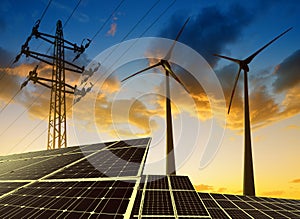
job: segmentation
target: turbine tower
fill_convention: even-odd
[[[239,67],[238,73],[236,77],[230,99],[228,110],[229,115],[230,111],[233,98],[239,77],[242,69],[244,72],[244,142],[245,146],[244,153],[244,177],[243,194],[246,195],[255,196],[255,187],[254,182],[253,163],[252,155],[251,138],[251,130],[249,110],[248,89],[248,83],[247,74],[249,71],[249,66],[248,66],[255,57],[267,47],[279,38],[285,34],[293,28],[290,28],[285,31],[276,37],[251,55],[245,59],[241,60],[221,55],[215,54],[214,55],[231,61],[237,63]]]
[[[184,85],[181,81],[176,75],[173,71],[169,62],[169,60],[171,57],[174,47],[183,31],[190,18],[188,18],[183,25],[177,35],[171,47],[166,55],[163,59],[159,60],[159,62],[144,69],[137,72],[126,78],[122,80],[122,82],[128,79],[146,71],[159,66],[162,66],[165,71],[166,79],[165,78],[166,90],[166,101],[165,99],[166,105],[166,134],[167,132],[166,141],[166,174],[169,175],[176,175],[175,157],[174,152],[174,148],[172,120],[172,114],[170,98],[170,91],[169,76],[172,76],[176,81],[182,85],[184,89],[188,92]]]

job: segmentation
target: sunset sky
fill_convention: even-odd
[[[83,0],[62,1],[52,0],[41,22],[39,31],[54,34],[56,21],[61,18],[64,28],[64,37],[70,41],[80,45],[84,38],[94,38],[90,46],[75,64],[87,65],[94,59],[102,64],[97,76],[109,72],[101,87],[94,86],[93,91],[68,111],[68,146],[96,142],[149,136],[153,137],[144,174],[165,174],[165,169],[164,78],[158,68],[123,83],[119,82],[125,77],[154,63],[156,58],[164,57],[171,45],[171,41],[160,41],[154,45],[150,38],[143,40],[133,40],[142,37],[159,37],[174,39],[181,26],[187,18],[191,18],[179,40],[182,44],[176,47],[180,54],[173,54],[180,63],[173,68],[189,90],[190,96],[172,80],[171,84],[173,107],[175,154],[177,161],[177,174],[188,175],[198,191],[238,194],[242,194],[244,141],[243,136],[243,73],[239,81],[230,116],[226,115],[230,94],[238,68],[237,64],[212,56],[216,53],[240,59],[244,59],[289,27],[293,29],[257,56],[250,65],[249,79],[250,99],[250,110],[252,125],[252,145],[256,191],[257,195],[300,199],[300,140],[299,136],[300,128],[300,2],[291,0],[263,1],[258,0],[245,3],[236,0],[222,1],[192,1],[155,0],[147,1],[125,0],[110,18],[110,15],[121,1],[103,1]],[[0,143],[0,155],[25,152],[46,149],[50,91],[38,85],[30,83],[15,96],[28,73],[38,62],[23,55],[20,61],[11,66],[12,61],[19,52],[37,19],[41,16],[49,1],[17,1],[3,0],[0,4]],[[194,64],[191,56],[182,52],[191,49],[204,58],[195,63],[196,68],[203,80],[198,83],[183,68]],[[201,158],[209,141],[215,141],[217,152],[204,167],[200,165]],[[130,48],[125,56],[136,58],[117,67],[110,68],[131,42],[136,43],[136,47]],[[29,44],[30,49],[41,52],[47,52],[49,45],[34,37]],[[84,77],[74,73],[66,72],[67,83],[80,85]],[[44,77],[50,77],[51,67],[41,63],[37,72]],[[206,77],[211,77],[214,84],[202,84]],[[207,91],[212,87],[219,95],[211,96]],[[67,60],[73,60],[74,54],[66,51]],[[68,106],[72,106],[73,96],[67,95]]]

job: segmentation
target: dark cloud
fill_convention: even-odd
[[[250,113],[252,128],[256,129],[257,128],[264,127],[273,123],[293,116],[299,113],[300,107],[298,99],[299,99],[299,86],[292,87],[288,85],[289,89],[283,95],[283,101],[279,101],[276,94],[270,86],[270,81],[274,81],[275,75],[270,70],[262,70],[257,74],[249,75],[249,92],[250,94],[249,99]],[[244,87],[243,72],[242,72],[239,79],[235,94],[234,96],[230,113],[227,117],[227,127],[233,130],[237,130],[241,131],[243,128],[244,101],[243,97]],[[216,72],[223,89],[227,108],[228,106],[237,71],[237,65],[233,64],[230,64],[216,71]]]
[[[0,18],[0,31],[2,32],[6,30],[6,24],[5,20],[1,17]]]
[[[298,50],[288,57],[281,63],[277,66],[275,71],[276,79],[273,85],[276,93],[277,92],[281,92],[291,88],[297,85],[299,85],[300,81],[300,49]]]
[[[204,8],[200,13],[192,17],[179,40],[181,42],[191,47],[201,54],[213,67],[216,64],[217,60],[212,54],[222,52],[227,44],[232,43],[239,39],[239,37],[243,30],[253,19],[253,13],[245,8],[238,4],[233,4],[225,11],[215,6]],[[161,36],[164,37],[174,39],[187,16],[178,13],[173,15],[172,19],[168,26],[161,32]]]

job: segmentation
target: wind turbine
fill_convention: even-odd
[[[153,68],[160,66],[164,68],[166,77],[165,81],[166,85],[166,132],[167,136],[166,137],[166,155],[167,153],[166,162],[166,174],[169,175],[176,175],[175,159],[174,152],[173,134],[172,125],[172,115],[170,97],[170,91],[169,76],[172,76],[178,83],[182,85],[184,89],[188,92],[184,85],[181,81],[176,75],[173,71],[169,62],[169,60],[171,57],[174,47],[183,31],[190,18],[188,18],[183,25],[177,35],[171,47],[168,52],[164,58],[159,60],[157,63],[137,72],[122,80],[122,82],[128,79],[144,72]]]
[[[244,159],[244,180],[243,191],[244,195],[255,196],[255,187],[254,183],[253,164],[252,154],[251,141],[251,137],[250,118],[249,111],[248,88],[248,83],[247,74],[249,71],[249,66],[248,66],[255,57],[267,47],[279,38],[285,34],[293,28],[289,28],[262,47],[251,55],[245,59],[241,60],[221,55],[215,54],[214,55],[231,61],[237,63],[239,67],[238,73],[235,79],[234,86],[231,95],[228,110],[229,115],[230,111],[233,98],[239,77],[242,69],[244,72],[244,135],[245,135],[244,139],[245,143]]]

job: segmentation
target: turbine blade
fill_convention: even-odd
[[[245,59],[246,63],[249,64],[254,58],[256,56],[263,50],[275,41],[285,34],[293,28],[291,27],[276,37],[265,45],[251,55]]]
[[[190,18],[189,16],[181,28],[176,37],[175,40],[174,40],[172,45],[165,57],[165,58],[163,59],[168,60],[170,59],[174,48],[176,43],[177,43],[177,42],[185,27],[189,21],[190,19]]]
[[[183,83],[176,75],[171,68],[171,67],[168,69],[164,69],[169,72],[169,73],[178,83],[182,85],[182,86],[185,90],[186,92],[190,94],[190,93],[187,89]]]
[[[160,61],[159,63],[153,65],[139,71],[129,76],[122,80],[120,81],[122,82],[126,81],[128,79],[137,75],[141,73],[143,73],[143,72],[156,67],[160,65],[161,65]]]
[[[230,111],[232,103],[233,98],[237,84],[240,74],[241,70],[241,67],[239,67],[238,73],[235,79],[234,86],[232,91],[230,100],[228,109],[228,113],[229,115]]]
[[[213,55],[224,59],[225,59],[229,60],[238,64],[240,64],[240,61],[242,61],[234,58],[233,58],[221,55],[217,54],[215,54]]]

